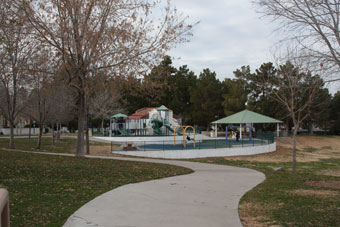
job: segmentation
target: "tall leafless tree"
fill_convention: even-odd
[[[286,64],[278,66],[278,69],[272,72],[268,72],[268,76],[262,79],[268,84],[271,84],[272,88],[272,97],[286,109],[289,117],[292,119],[294,125],[293,136],[293,172],[296,173],[296,138],[298,130],[304,120],[310,116],[311,110],[313,106],[315,96],[318,89],[323,82],[318,75],[312,76],[311,72],[303,72],[301,66],[295,65],[288,61]]]
[[[110,76],[121,76],[146,70],[151,65],[176,43],[187,41],[185,36],[190,35],[192,26],[186,24],[186,17],[179,15],[171,5],[169,0],[161,18],[155,21],[157,14],[152,13],[159,2],[151,0],[39,0],[25,1],[17,0],[17,6],[24,9],[26,18],[29,24],[34,27],[36,37],[41,43],[49,45],[53,48],[54,58],[63,66],[68,84],[76,90],[78,94],[78,138],[76,156],[84,156],[84,142],[85,98],[89,90],[91,78],[99,69],[107,69],[111,70]]]
[[[340,80],[339,74],[334,74],[340,70],[340,2],[337,0],[253,0],[259,7],[259,11],[264,15],[270,17],[280,25],[278,31],[283,31],[286,36],[285,40],[292,41],[300,47],[300,58],[308,59],[308,62],[313,62],[315,67],[329,70],[330,75],[335,75],[336,77],[326,79],[329,81]]]
[[[16,118],[23,108],[23,98],[25,95],[26,81],[31,60],[34,57],[37,50],[34,40],[32,39],[30,27],[26,26],[25,20],[22,16],[24,13],[22,9],[13,7],[11,0],[2,0],[0,3],[0,82],[2,86],[0,98],[1,99],[1,103],[0,107],[5,117],[8,121],[10,126],[10,148],[14,149],[14,130]]]

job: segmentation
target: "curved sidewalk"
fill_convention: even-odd
[[[196,171],[191,174],[150,181],[122,186],[101,195],[86,204],[74,213],[67,221],[64,226],[69,227],[97,226],[134,227],[211,227],[242,226],[238,213],[238,204],[242,195],[261,182],[266,178],[263,174],[253,170],[235,167],[220,165],[207,164],[192,162],[125,158],[111,158],[114,159],[136,161],[160,163],[182,166]]]

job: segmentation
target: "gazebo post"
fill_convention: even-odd
[[[110,129],[109,136],[112,137],[112,119],[110,119]]]
[[[240,138],[242,141],[242,124],[240,124]]]
[[[279,123],[277,123],[277,137],[279,137]]]
[[[215,137],[219,137],[217,135],[217,122],[215,125]]]

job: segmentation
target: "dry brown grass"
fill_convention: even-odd
[[[317,172],[318,175],[332,176],[336,177],[340,177],[340,170],[325,170]]]
[[[340,137],[330,136],[332,137],[320,136],[297,136],[297,162],[307,162],[318,161],[321,159],[340,158]],[[293,138],[280,138],[276,140],[277,144],[277,151],[272,153],[249,156],[226,157],[225,159],[230,160],[240,160],[260,162],[272,162],[276,163],[281,162],[290,162],[292,159],[292,152]]]
[[[259,204],[257,204],[249,202],[244,202],[239,205],[239,215],[241,219],[242,223],[244,227],[263,227],[272,226],[270,227],[277,226],[272,223],[267,221],[269,217],[263,216],[266,212],[266,210],[271,209],[277,209],[280,207],[274,207],[262,206]],[[262,215],[258,215],[261,214],[263,214]]]
[[[109,144],[107,145],[90,145],[90,155],[99,156],[107,156],[120,157],[121,155],[116,154],[112,154],[111,151],[111,145]],[[119,146],[115,145],[112,145],[112,150],[116,149]],[[74,150],[74,154],[76,152],[75,148]],[[84,147],[84,150],[86,150],[86,147]]]
[[[336,189],[340,189],[340,181],[338,180],[325,180],[321,181],[307,181],[304,183],[310,186],[321,188],[327,188]]]
[[[296,194],[296,195],[309,196],[327,197],[335,197],[340,195],[340,193],[335,191],[323,190],[315,190],[299,189],[297,190],[289,191],[289,193]]]

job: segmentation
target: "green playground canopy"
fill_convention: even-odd
[[[169,109],[165,106],[163,105],[156,110],[158,111],[168,111]]]
[[[212,122],[212,124],[237,124],[256,123],[284,123],[281,121],[276,119],[260,114],[254,112],[249,110],[244,110],[240,112],[239,112],[224,118],[220,119],[216,121]]]
[[[123,118],[127,118],[128,116],[124,114],[118,113],[120,114],[116,114],[110,117],[112,118],[109,119],[114,119]]]

